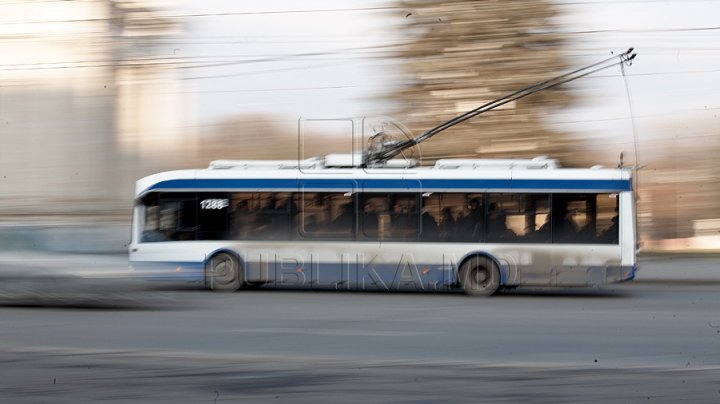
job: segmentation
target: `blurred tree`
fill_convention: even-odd
[[[391,96],[402,104],[401,118],[416,135],[468,110],[537,82],[560,74],[569,68],[562,56],[563,36],[554,29],[553,17],[557,16],[558,8],[553,2],[544,0],[488,1],[449,0],[438,2],[419,0],[406,0],[398,3],[407,25],[402,28],[411,36],[411,43],[396,55],[407,68],[409,84]],[[567,92],[556,88],[541,92],[464,122],[422,145],[422,155],[426,162],[445,157],[524,158],[547,155],[560,159],[565,165],[573,165],[572,140],[565,134],[548,129],[541,119],[550,110],[568,105],[572,100]]]

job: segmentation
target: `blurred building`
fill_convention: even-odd
[[[179,96],[177,67],[173,62],[171,50],[162,41],[180,31],[177,23],[159,1],[106,0],[84,0],[80,1],[16,1],[0,3],[0,150],[0,218],[4,220],[91,216],[129,214],[134,179],[143,171],[144,163],[173,152],[172,147],[164,147],[163,142],[180,135],[175,123],[182,112]]]

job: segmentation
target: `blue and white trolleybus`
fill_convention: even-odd
[[[215,161],[206,169],[174,171],[152,175],[137,181],[129,258],[134,268],[161,277],[196,283],[211,289],[232,291],[245,287],[429,291],[460,289],[471,295],[491,295],[501,288],[524,286],[591,286],[633,279],[636,269],[636,235],[632,171],[626,168],[560,168],[556,161],[545,157],[522,160],[446,159],[424,168],[411,158],[397,159],[403,151],[460,122],[520,98],[621,63],[629,63],[635,56],[631,49],[606,60],[539,83],[490,102],[412,138],[397,140],[380,133],[369,139],[367,151],[358,154],[334,155],[295,161]]]
[[[341,162],[345,156],[329,156],[301,161],[214,161],[208,169],[175,171],[152,175],[137,182],[130,257],[133,267],[200,284],[214,290],[234,290],[247,286],[296,288],[384,290],[442,290],[459,288],[472,295],[488,295],[503,287],[528,286],[590,286],[633,279],[636,268],[636,235],[631,170],[619,168],[560,168],[553,159],[511,160],[440,160],[432,167],[415,167],[407,161],[390,160],[384,167],[356,168]]]

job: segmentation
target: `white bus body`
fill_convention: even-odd
[[[322,158],[303,161],[218,161],[206,169],[165,172],[142,178],[137,183],[129,258],[134,269],[156,279],[181,280],[215,289],[235,289],[249,285],[280,288],[295,288],[434,291],[461,288],[471,294],[488,295],[503,287],[530,286],[591,286],[633,279],[637,269],[634,201],[631,172],[625,169],[560,169],[554,160],[539,158],[531,160],[439,160],[434,167],[415,167],[404,162],[368,169],[328,166]]]

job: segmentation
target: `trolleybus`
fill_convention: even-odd
[[[458,116],[415,137],[393,139],[381,132],[369,138],[367,150],[359,154],[334,155],[295,161],[214,161],[208,169],[175,171],[152,175],[137,182],[129,257],[134,268],[162,277],[197,283],[214,290],[235,290],[245,287],[387,290],[440,290],[461,289],[472,295],[491,295],[501,288],[524,286],[590,286],[633,279],[636,269],[635,217],[631,168],[561,169],[555,160],[543,157],[526,160],[449,159],[437,161],[433,167],[421,167],[414,159],[396,157],[440,132],[473,117],[526,96],[623,63],[631,63],[635,56],[632,48],[607,59],[511,93]]]
[[[390,160],[383,167],[363,168],[351,167],[352,156],[335,155],[301,161],[214,161],[208,169],[173,171],[152,175],[137,182],[130,254],[131,266],[160,278],[185,280],[215,290],[235,290],[245,287],[429,291],[460,289],[471,295],[489,295],[501,288],[524,286],[591,286],[633,279],[636,269],[636,234],[631,169],[616,168],[560,168],[555,160],[542,157],[529,160],[440,160],[432,167],[419,167],[406,160]]]

